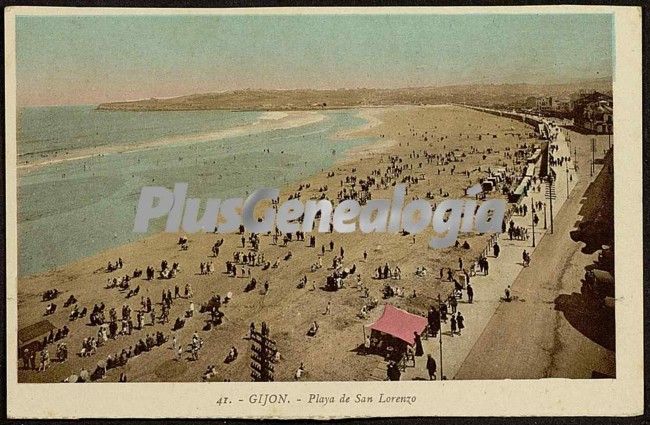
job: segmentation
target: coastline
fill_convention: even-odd
[[[387,123],[381,118],[389,112],[399,110],[406,111],[427,108],[463,108],[459,106],[447,104],[435,105],[417,106],[407,105],[367,107],[360,108],[358,115],[369,122],[357,127],[334,135],[337,139],[347,139],[367,137],[380,137],[378,129]],[[313,178],[332,171],[341,171],[341,167],[346,167],[365,158],[383,154],[399,145],[397,140],[389,138],[379,138],[375,141],[350,148],[344,157],[338,159],[329,167],[314,175],[306,178]],[[63,272],[66,268],[85,265],[89,260],[96,260],[110,258],[119,250],[135,248],[139,244],[145,243],[161,236],[173,234],[162,231],[151,234],[142,239],[118,246],[109,248],[92,255],[71,262],[59,267],[23,276],[18,276],[18,281],[36,279],[40,277]],[[326,117],[320,114],[316,117],[302,121],[292,121],[287,124],[286,116],[301,115],[303,111],[265,111],[265,114],[270,114],[267,119],[262,117],[252,125],[262,125],[263,121],[278,124],[282,122],[283,127],[279,126],[258,131],[271,131],[277,129],[296,127],[322,121]],[[297,182],[291,182],[280,188],[281,197],[290,191]],[[69,159],[73,160],[104,155],[100,153],[95,155],[87,155]],[[240,131],[248,125],[218,132],[223,133],[231,130]],[[147,146],[147,150],[159,147],[158,146]],[[127,152],[133,152],[145,149],[135,149]],[[119,151],[115,153],[124,153],[128,151]],[[177,237],[181,232],[173,235]],[[277,113],[283,115],[272,115]]]
[[[309,113],[304,118],[302,112],[294,113],[282,111],[266,111],[253,125],[261,126],[267,123],[272,127],[262,131],[270,131],[280,129],[293,128],[316,123],[322,121],[327,118],[323,114]],[[55,268],[23,276],[18,276],[18,281],[27,280],[41,276],[61,272],[67,268],[85,265],[90,260],[96,260],[114,257],[116,251],[127,249],[136,249],[137,245],[169,233],[161,231],[149,235],[139,240],[100,251],[94,254],[71,262]],[[320,173],[331,171],[356,160],[361,156],[368,154],[378,154],[395,145],[396,141],[380,139],[374,142],[367,143],[348,149],[345,156],[334,161],[331,166]],[[348,130],[349,135],[345,139],[359,138],[372,136],[371,130],[382,123],[381,116],[387,108],[372,108],[372,111],[362,111],[357,115],[371,121],[358,127]],[[291,182],[280,188],[281,196],[290,191],[295,182]],[[94,157],[104,155],[101,153],[96,155],[86,155],[77,159]],[[127,152],[134,152],[145,149],[135,149]],[[156,146],[152,146],[147,148],[155,150]],[[333,138],[340,138],[337,133]],[[251,126],[243,126],[235,128],[242,128]],[[286,119],[294,117],[292,121]],[[223,130],[222,133],[230,130]],[[120,151],[115,153],[124,153]],[[70,158],[73,160],[78,158]]]
[[[250,322],[268,321],[282,351],[285,365],[277,370],[277,380],[290,380],[295,364],[320,365],[319,371],[311,370],[308,380],[370,379],[377,365],[378,358],[360,356],[346,357],[346,353],[360,342],[358,328],[376,319],[383,308],[374,309],[365,320],[355,316],[364,302],[351,288],[336,292],[294,288],[303,276],[321,286],[329,270],[332,255],[338,254],[339,247],[345,247],[345,265],[355,264],[365,284],[370,287],[370,297],[381,299],[381,285],[371,278],[376,268],[387,262],[403,269],[404,279],[395,282],[404,286],[407,293],[417,292],[418,297],[393,298],[389,301],[397,307],[416,312],[425,311],[436,299],[436,294],[450,291],[450,282],[417,278],[413,271],[424,263],[433,275],[439,268],[453,266],[461,256],[469,265],[482,250],[489,236],[470,233],[460,235],[460,240],[470,242],[471,249],[464,250],[457,248],[429,249],[428,240],[434,233],[430,227],[413,239],[397,234],[342,234],[316,233],[316,248],[334,241],[335,249],[323,255],[324,268],[310,271],[320,249],[306,247],[304,242],[290,242],[288,246],[272,244],[270,235],[261,235],[261,244],[265,257],[271,261],[278,257],[280,268],[263,271],[253,267],[253,277],[271,282],[271,294],[241,291],[249,279],[229,278],[223,274],[223,262],[231,258],[231,253],[241,250],[240,234],[189,233],[189,251],[180,250],[177,244],[180,233],[156,233],[134,242],[109,249],[53,270],[18,278],[18,324],[23,327],[42,317],[43,306],[38,300],[44,290],[57,287],[66,297],[73,293],[85,307],[101,301],[113,306],[129,303],[118,291],[105,289],[106,279],[152,265],[157,269],[161,259],[180,263],[182,271],[173,281],[157,279],[150,281],[137,279],[133,283],[143,287],[140,294],[158,302],[161,288],[192,284],[198,303],[215,294],[235,293],[235,300],[225,310],[227,320],[215,331],[202,334],[208,347],[203,359],[191,368],[165,371],[168,354],[149,354],[147,364],[139,363],[126,367],[131,381],[195,381],[209,359],[220,356],[224,347],[241,344],[241,336]],[[365,111],[378,119],[355,129],[367,136],[385,135],[384,139],[359,146],[320,172],[281,187],[281,200],[298,190],[305,199],[314,199],[320,195],[319,187],[330,186],[325,194],[328,199],[336,200],[340,182],[350,175],[366,176],[387,167],[386,156],[398,155],[417,167],[417,160],[408,156],[413,149],[431,149],[448,152],[459,146],[472,146],[465,140],[474,135],[499,132],[499,138],[485,140],[492,146],[509,146],[517,139],[507,135],[513,127],[527,132],[529,127],[502,118],[457,107],[436,108],[410,107]],[[409,196],[424,197],[425,191],[442,187],[454,197],[461,197],[467,182],[460,173],[450,179],[448,169],[443,175],[432,173],[436,166],[431,164],[429,173],[415,173],[424,180],[409,191]],[[20,382],[57,382],[82,365],[92,366],[96,359],[85,358],[38,375],[19,373]],[[491,153],[486,150],[474,153],[458,164],[469,171],[486,162],[480,155],[491,155],[490,163],[499,163],[502,153],[497,149]],[[249,373],[247,364],[240,362],[231,366],[218,366],[221,378],[242,381]],[[324,333],[314,340],[305,340],[303,332],[317,319]],[[213,276],[197,274],[198,263],[214,260],[216,272]],[[324,346],[332,348],[332,359],[342,356],[349,360],[343,363],[323,362],[321,356]],[[116,261],[119,256],[125,260],[124,271],[105,273],[106,263]],[[134,336],[114,341],[102,351],[102,356],[128,343]],[[373,190],[373,200],[390,198],[393,187]],[[75,347],[90,330],[84,326],[71,337],[70,345]],[[199,327],[199,323],[176,332],[179,339],[186,340]],[[224,241],[219,258],[210,257],[210,248],[221,237]],[[329,299],[337,310],[337,315],[325,317],[320,314]],[[439,141],[425,141],[421,135],[427,130],[440,132]],[[48,319],[57,327],[67,322],[67,312]],[[157,325],[148,329],[169,332],[169,325]],[[291,260],[282,260],[289,250],[294,254]],[[301,191],[298,187],[307,182],[311,186]],[[367,262],[363,257],[364,249],[370,254]],[[130,303],[135,305],[140,300],[136,297]],[[117,380],[116,376],[110,375],[108,381]]]
[[[112,145],[99,148],[81,149],[72,152],[72,155],[20,164],[16,166],[18,170],[28,172],[46,166],[64,162],[73,161],[116,154],[131,153],[171,146],[176,146],[184,144],[204,143],[229,138],[252,135],[270,131],[287,129],[300,127],[317,123],[326,119],[325,115],[312,111],[295,111],[281,112],[282,116],[267,110],[255,123],[207,133],[166,137],[143,142],[133,145]]]
[[[346,157],[339,160],[339,165],[344,165],[352,163],[360,158],[370,155],[379,154],[393,147],[397,144],[397,140],[383,138],[375,130],[384,123],[382,118],[388,111],[400,108],[410,108],[407,106],[396,106],[392,107],[365,107],[360,109],[357,115],[367,121],[367,122],[359,127],[335,134],[335,137],[343,140],[348,139],[368,137],[373,137],[377,138],[376,142],[363,144],[352,148],[347,152]]]

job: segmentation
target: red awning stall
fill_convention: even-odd
[[[415,342],[414,333],[421,334],[425,329],[428,323],[427,318],[419,316],[397,308],[389,304],[386,304],[382,316],[375,322],[367,326],[371,331],[371,347],[377,350],[385,350],[391,353],[397,354],[405,351],[407,345],[414,345]]]

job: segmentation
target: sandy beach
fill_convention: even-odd
[[[62,268],[19,279],[18,288],[19,329],[41,320],[47,303],[41,301],[41,293],[54,287],[63,292],[57,300],[59,310],[47,318],[56,327],[69,326],[72,334],[66,340],[71,355],[65,363],[54,365],[42,373],[19,369],[20,382],[58,382],[84,367],[92,372],[98,362],[156,331],[161,331],[170,336],[172,323],[189,307],[190,299],[176,299],[172,305],[169,324],[157,324],[107,342],[91,357],[77,356],[83,338],[97,335],[97,328],[87,325],[87,319],[68,322],[69,309],[61,305],[73,293],[81,306],[92,310],[93,304],[105,302],[107,309],[128,304],[135,311],[139,309],[141,295],[160,304],[162,291],[191,284],[197,308],[215,294],[233,293],[233,300],[222,308],[226,318],[222,324],[208,331],[202,330],[207,314],[197,314],[175,335],[182,344],[188,344],[196,331],[205,342],[198,361],[176,360],[169,344],[131,359],[125,367],[109,371],[105,381],[115,381],[123,370],[131,381],[199,381],[208,364],[216,365],[216,380],[250,381],[249,342],[243,339],[251,322],[268,324],[282,357],[275,369],[276,380],[291,380],[298,365],[304,362],[307,380],[369,380],[373,370],[383,363],[382,357],[357,355],[356,349],[363,343],[364,327],[379,316],[386,302],[421,315],[436,302],[437,296],[449,293],[452,284],[437,278],[440,267],[457,268],[459,257],[468,265],[483,251],[489,235],[461,234],[458,240],[469,242],[470,249],[454,248],[430,249],[427,242],[434,232],[429,229],[415,237],[396,234],[316,234],[316,248],[308,248],[306,242],[291,241],[286,247],[272,244],[271,236],[261,235],[260,250],[269,262],[279,258],[279,267],[263,270],[259,267],[251,267],[251,277],[270,284],[270,292],[263,296],[258,289],[244,293],[249,277],[227,277],[224,264],[235,251],[249,251],[241,247],[241,235],[189,234],[189,250],[182,251],[177,244],[179,234],[160,233],[70,264]],[[411,167],[407,173],[420,181],[409,186],[409,199],[433,193],[433,203],[442,200],[441,192],[447,192],[452,199],[464,197],[464,189],[480,181],[488,167],[512,166],[512,160],[505,157],[506,149],[515,149],[518,144],[535,142],[529,136],[532,129],[523,123],[455,106],[433,107],[410,106],[362,109],[360,113],[369,120],[365,127],[339,137],[377,137],[379,141],[353,149],[331,168],[282,189],[281,202],[298,190],[303,201],[320,196],[319,188],[327,186],[326,197],[334,202],[345,178],[352,175],[362,178],[387,167],[389,156],[398,156]],[[356,279],[347,278],[347,287],[335,292],[321,290],[334,258],[342,246],[345,251],[344,266],[355,265],[372,297],[380,301],[367,319],[361,320],[357,314],[366,301],[355,287]],[[162,259],[180,263],[181,273],[174,279],[134,280],[131,285],[140,287],[139,295],[128,300],[117,288],[105,289],[107,279],[133,273],[133,269],[159,268]],[[387,282],[403,288],[406,294],[416,293],[416,297],[382,299],[383,281],[373,279],[374,270],[387,263],[400,266],[403,279]],[[283,111],[255,127],[261,131],[291,125],[301,125],[323,119],[320,113],[296,113]],[[454,152],[459,161],[445,165],[428,164],[419,154],[425,150],[432,153]],[[393,187],[371,189],[374,199],[390,199]],[[199,262],[214,261],[215,271],[212,275],[199,275]],[[124,259],[124,269],[106,273],[106,264],[119,258]],[[235,362],[226,365],[223,361],[232,345],[241,353]],[[322,270],[309,271],[321,253],[321,245],[326,245]],[[316,337],[305,336],[308,328],[315,319],[321,327]],[[217,258],[211,256],[211,246],[223,237],[224,243]],[[425,265],[430,272],[427,278],[416,277],[414,270]],[[298,280],[306,275],[308,282],[305,288],[297,289]],[[151,150],[165,143],[159,141],[145,147]],[[289,261],[282,260],[290,250],[293,256]],[[322,314],[331,301],[331,314]],[[330,241],[335,242],[333,251],[328,250]]]

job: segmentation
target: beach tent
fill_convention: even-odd
[[[46,335],[55,328],[48,320],[42,320],[19,330],[18,333],[18,348],[24,348],[29,345],[30,342],[41,342],[39,341],[33,341],[41,338]],[[41,348],[35,347],[39,350]],[[39,346],[41,344],[35,344]]]
[[[490,177],[496,179],[497,182],[502,181],[505,179],[506,173],[507,173],[506,168],[500,167],[492,170],[491,175]]]
[[[519,185],[515,190],[514,193],[517,197],[523,195],[530,181],[530,177],[524,177]]]
[[[535,175],[535,172],[536,166],[532,164],[528,164],[530,165],[527,165],[525,175],[527,177],[531,177]]]
[[[518,202],[525,192],[529,182],[530,182],[531,178],[529,177],[524,177],[521,182],[515,190],[509,194],[509,202],[514,203],[514,202]]]
[[[535,149],[534,153],[527,159],[527,162],[530,164],[535,164],[538,160],[541,154],[541,149],[537,148],[539,149]]]
[[[386,303],[382,316],[378,320],[367,327],[374,331],[389,335],[411,345],[415,344],[414,331],[421,335],[428,323],[427,318],[412,314]]]
[[[484,179],[481,184],[483,192],[489,192],[493,190],[496,184],[496,183],[494,179],[487,178],[489,179]]]

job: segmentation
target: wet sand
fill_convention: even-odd
[[[67,321],[70,308],[63,308],[63,303],[71,293],[79,300],[79,306],[91,309],[95,303],[105,302],[107,310],[129,304],[134,311],[139,310],[140,296],[151,297],[153,303],[161,303],[161,291],[192,284],[196,309],[213,295],[232,291],[234,300],[221,308],[225,315],[224,323],[209,331],[201,331],[208,314],[195,314],[176,335],[181,344],[188,344],[195,330],[205,342],[198,361],[190,361],[188,352],[180,362],[175,361],[170,343],[134,358],[123,368],[111,369],[104,381],[115,381],[123,370],[131,381],[199,381],[208,364],[214,364],[219,372],[214,380],[250,381],[250,343],[243,339],[251,322],[266,321],[283,359],[275,367],[275,380],[291,380],[300,362],[305,362],[305,380],[369,380],[384,361],[379,357],[358,355],[356,349],[363,343],[364,325],[371,323],[380,315],[386,302],[416,313],[423,313],[437,298],[450,292],[451,283],[437,279],[440,267],[457,268],[459,256],[469,265],[485,247],[488,235],[460,234],[460,242],[467,240],[472,249],[453,248],[429,249],[428,242],[434,231],[428,229],[414,238],[397,234],[316,234],[316,248],[307,248],[308,242],[290,242],[287,247],[273,245],[270,235],[261,236],[260,250],[271,263],[280,256],[280,267],[263,271],[258,267],[251,268],[251,276],[258,280],[258,289],[247,293],[242,290],[251,278],[231,278],[224,274],[226,260],[232,260],[233,251],[249,251],[241,248],[241,235],[190,234],[188,251],[181,251],[177,244],[179,234],[160,233],[134,243],[106,251],[56,270],[20,279],[18,291],[19,329],[41,320],[47,302],[41,302],[41,293],[47,289],[56,288],[63,292],[55,302],[60,306],[57,312],[47,318],[57,327],[69,325],[72,334],[66,339],[70,358],[63,364],[54,363],[47,372],[18,370],[20,382],[57,382],[85,367],[92,373],[98,362],[158,330],[170,336],[173,322],[187,310],[190,300],[177,299],[171,307],[170,324],[157,324],[107,342],[94,356],[81,358],[76,355],[84,337],[96,336],[98,328],[87,325],[87,318],[72,322]],[[317,188],[328,185],[327,198],[334,202],[345,175],[368,176],[374,170],[385,170],[390,155],[398,155],[414,169],[403,174],[425,178],[409,188],[409,199],[414,196],[423,198],[429,190],[435,194],[433,202],[440,202],[439,189],[449,193],[451,198],[462,198],[465,188],[479,181],[488,166],[512,165],[512,160],[504,158],[505,148],[533,140],[527,138],[532,129],[523,123],[459,107],[397,107],[364,109],[361,113],[375,118],[368,125],[349,136],[376,136],[380,141],[353,149],[346,157],[328,170],[282,189],[281,202],[298,190],[299,183],[309,183],[311,188],[300,192],[303,201],[320,195]],[[356,316],[365,301],[355,287],[355,277],[346,279],[347,287],[334,293],[321,289],[341,246],[345,249],[344,267],[356,265],[364,283],[370,290],[370,297],[379,299],[379,304],[364,321]],[[140,285],[140,295],[129,299],[116,289],[104,289],[108,278],[131,274],[134,268],[145,269],[149,264],[158,270],[162,259],[180,263],[181,273],[173,280],[133,280],[132,287]],[[444,166],[426,163],[424,158],[409,157],[410,152],[424,149],[432,153],[455,151],[463,161]],[[402,280],[374,280],[374,270],[387,262],[402,269]],[[382,300],[381,292],[385,282],[404,288],[406,294],[416,292],[417,296]],[[334,250],[325,252],[322,269],[310,273],[310,266],[317,261],[321,245],[327,245],[334,240]],[[124,269],[111,273],[105,273],[106,264],[119,258],[124,259]],[[199,262],[214,261],[215,271],[212,275],[199,275]],[[393,188],[372,190],[373,199],[391,199]],[[230,365],[223,362],[232,345],[239,349],[239,358]],[[225,240],[218,258],[211,258],[211,246],[221,237]],[[321,327],[316,337],[305,336],[309,326],[315,319]],[[426,265],[430,274],[425,278],[415,277],[415,268]],[[270,284],[270,292],[263,296],[258,290],[266,279]],[[308,279],[307,287],[300,289],[295,288],[304,274]],[[327,302],[331,301],[331,314],[323,315]],[[294,257],[287,261],[281,260],[289,250]],[[456,173],[450,174],[450,165],[456,165]],[[54,357],[55,347],[50,346],[50,355]],[[363,260],[364,249],[368,254],[367,262]],[[473,145],[479,152],[469,153]]]

